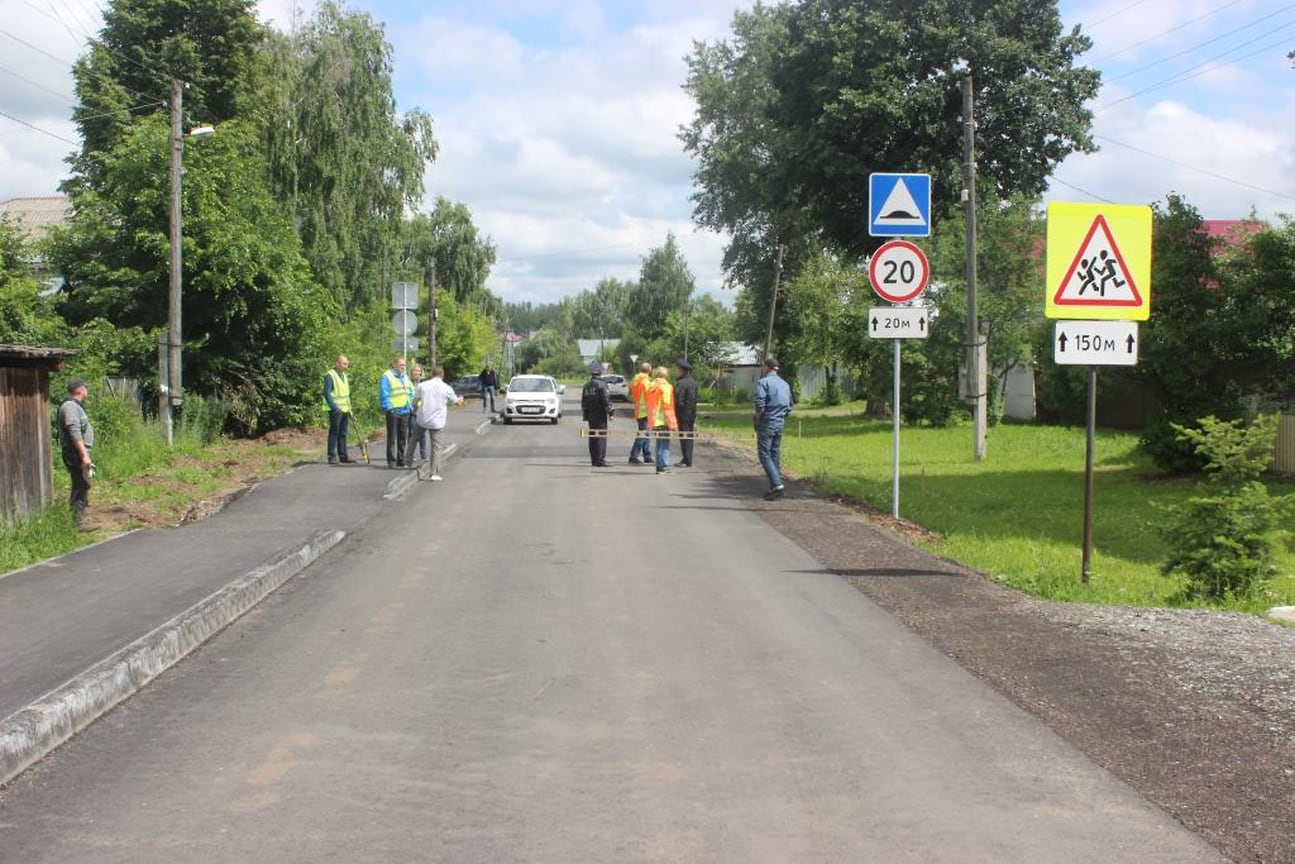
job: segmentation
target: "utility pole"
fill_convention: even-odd
[[[969,74],[962,80],[962,90],[964,133],[966,250],[967,314],[966,334],[967,360],[967,383],[973,406],[973,439],[975,458],[979,462],[985,458],[987,421],[986,371],[982,366],[981,341],[978,330],[976,295],[977,284],[976,237],[976,169],[974,152],[975,130],[973,108],[973,77]]]
[[[170,273],[168,303],[167,367],[166,372],[167,409],[163,414],[162,421],[168,446],[173,445],[175,421],[182,402],[181,341],[182,239],[181,185],[183,141],[182,128],[182,81],[173,78],[171,82],[170,220]]]
[[[772,355],[773,331],[782,265],[785,247],[782,243],[777,246],[777,254],[775,264],[775,276],[769,313],[767,333],[763,360]]]
[[[429,365],[435,367],[437,358],[437,328],[436,287],[436,274],[435,259],[429,261],[427,274],[429,290],[429,320],[428,324],[429,342]]]

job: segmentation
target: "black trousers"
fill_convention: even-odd
[[[386,457],[388,465],[405,465],[404,459],[408,438],[409,427],[408,420],[408,414],[399,414],[389,410],[386,414]]]
[[[592,466],[598,466],[605,463],[608,439],[604,436],[592,436],[588,438],[589,453]],[[608,424],[607,419],[599,421],[588,421],[588,430],[607,430]]]
[[[74,517],[79,524],[88,509],[88,495],[91,487],[81,463],[79,455],[68,456],[64,454],[63,461],[70,474],[71,486],[69,501]]]
[[[680,436],[681,462],[691,466],[693,459],[694,438]],[[679,432],[693,432],[695,429],[695,420],[689,420],[687,421],[679,420]]]
[[[349,461],[347,446],[347,435],[349,426],[350,414],[335,410],[329,410],[329,427],[327,445],[327,455],[329,460],[337,458],[344,462]]]

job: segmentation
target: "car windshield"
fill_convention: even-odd
[[[552,380],[545,378],[517,378],[512,381],[509,386],[510,391],[517,392],[554,392],[554,386]]]

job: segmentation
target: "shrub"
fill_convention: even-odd
[[[1273,499],[1259,478],[1271,457],[1276,430],[1275,417],[1260,418],[1248,428],[1238,421],[1221,421],[1212,416],[1201,419],[1199,430],[1175,425],[1181,441],[1189,443],[1206,463],[1207,480],[1205,485],[1210,494],[1194,497],[1172,510],[1174,519],[1164,532],[1172,553],[1160,569],[1167,575],[1179,574],[1185,578],[1184,595],[1190,599],[1223,600],[1248,596],[1274,575],[1273,546],[1278,518],[1291,507],[1289,499]]]

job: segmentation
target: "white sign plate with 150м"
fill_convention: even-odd
[[[1110,365],[1133,366],[1138,364],[1138,325],[1137,321],[1093,320],[1077,321],[1057,321],[1054,330],[1054,360],[1059,365]]]

